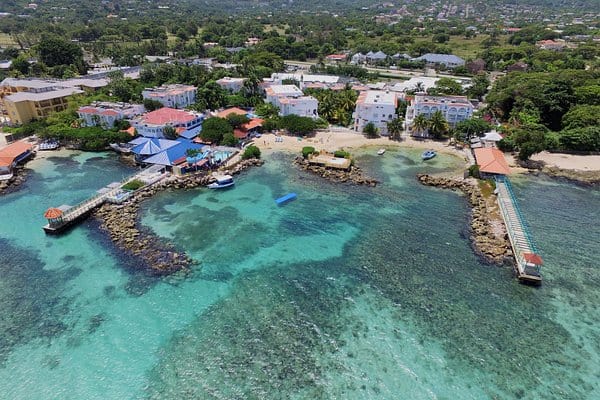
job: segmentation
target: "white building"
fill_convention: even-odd
[[[164,137],[164,129],[168,126],[175,128],[177,133],[199,126],[203,120],[202,115],[186,111],[165,107],[140,116],[132,121],[132,126],[136,129],[138,134],[147,137],[156,137],[160,138]]]
[[[444,117],[451,127],[454,127],[457,123],[471,118],[473,114],[474,107],[468,100],[466,96],[431,96],[423,94],[416,94],[407,107],[405,122],[406,129],[411,129],[416,116],[423,114],[429,119],[436,111],[441,111]],[[413,135],[416,134],[420,136],[428,136],[428,132],[413,132]]]
[[[246,80],[245,78],[241,78],[223,77],[215,82],[225,90],[229,91],[231,93],[236,93],[240,91],[243,87],[244,83]]]
[[[302,91],[296,85],[271,85],[265,89],[266,97],[265,101],[278,107],[280,111],[279,115],[284,116],[293,114],[306,117],[317,118],[318,116],[318,103],[317,99],[311,96],[304,96]]]
[[[82,121],[82,126],[101,126],[108,129],[112,128],[116,121],[125,119],[129,120],[144,113],[145,111],[143,105],[140,105],[125,103],[95,102],[87,106],[80,107],[77,112],[79,117]]]
[[[381,135],[388,135],[387,123],[396,118],[397,98],[395,93],[387,91],[368,90],[360,94],[357,100],[355,110],[353,114],[354,124],[354,131],[362,133],[365,126],[369,123],[373,123],[378,129]]]
[[[336,85],[339,81],[340,77],[333,75],[317,75],[313,74],[293,73],[273,73],[270,78],[263,80],[273,85],[282,85],[284,81],[295,81],[301,89],[304,89],[306,85],[318,83],[324,84],[326,86]]]
[[[428,66],[443,65],[448,68],[452,69],[461,66],[465,66],[465,61],[461,58],[455,55],[449,54],[444,54],[428,53],[414,59],[411,61],[424,61]]]
[[[182,84],[171,84],[169,85],[164,85],[157,88],[151,88],[145,89],[142,93],[142,98],[158,101],[166,107],[179,108],[184,108],[195,103],[196,99],[196,87]]]

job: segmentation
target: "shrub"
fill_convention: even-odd
[[[302,148],[302,155],[304,159],[308,158],[308,156],[315,153],[316,152],[315,148],[310,146],[307,146]]]
[[[135,179],[131,181],[122,186],[122,189],[127,190],[133,191],[137,190],[145,185],[145,183],[138,179]]]
[[[260,149],[257,146],[251,145],[247,147],[242,155],[242,159],[244,159],[244,160],[253,158],[260,159],[261,155]]]
[[[468,168],[469,173],[469,176],[471,176],[478,179],[480,178],[480,174],[479,167],[478,165],[473,165]]]
[[[334,152],[334,157],[341,158],[350,158],[350,153],[343,150],[338,150]]]

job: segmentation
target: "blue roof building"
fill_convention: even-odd
[[[433,65],[437,64],[446,66],[448,68],[453,68],[465,65],[465,61],[461,58],[455,55],[443,54],[428,53],[414,59],[411,61],[425,61],[428,65]]]
[[[177,144],[144,160],[144,163],[160,165],[171,167],[180,164],[185,163],[187,158],[187,150],[196,150],[200,151],[205,146],[182,138],[175,141]]]
[[[174,140],[163,139],[155,138],[139,137],[129,142],[130,144],[134,145],[131,150],[137,156],[150,156],[158,153],[165,150],[178,144],[178,142]]]

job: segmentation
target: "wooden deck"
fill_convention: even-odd
[[[534,265],[526,261],[525,255],[538,253],[535,246],[523,217],[518,207],[508,178],[496,179],[497,198],[499,205],[506,227],[515,258],[515,271],[518,278],[521,282],[539,285],[543,281],[539,270],[539,265]]]
[[[47,234],[58,234],[62,232],[79,221],[83,219],[94,209],[100,206],[110,198],[115,196],[121,189],[123,185],[135,179],[139,179],[146,182],[146,186],[156,183],[164,178],[166,174],[159,174],[157,166],[152,166],[141,171],[124,179],[115,187],[100,194],[97,194],[85,200],[80,203],[65,210],[60,222],[52,224],[49,223],[42,227]]]
[[[312,164],[324,166],[329,168],[338,169],[342,169],[347,170],[351,165],[352,160],[345,158],[335,157],[331,154],[324,153],[326,154],[321,154],[314,156],[310,156],[308,159],[309,163]]]

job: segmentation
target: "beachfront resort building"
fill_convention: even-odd
[[[1,149],[0,150],[0,181],[12,178],[14,167],[19,163],[23,162],[27,159],[32,156],[32,144],[22,141],[17,141]]]
[[[318,103],[317,99],[311,96],[304,96],[302,91],[296,85],[271,85],[265,89],[266,97],[266,102],[274,105],[279,108],[279,115],[283,116],[292,115],[296,115],[305,117],[318,118]]]
[[[202,115],[191,112],[165,107],[145,114],[132,120],[131,123],[139,135],[146,137],[153,137],[160,138],[164,137],[164,131],[167,126],[175,128],[176,132],[183,132],[199,126],[203,120]]]
[[[193,86],[180,84],[172,84],[168,85],[164,85],[156,88],[147,88],[142,93],[143,98],[160,102],[164,107],[179,108],[185,108],[195,103],[196,99],[196,92],[197,88]]]
[[[143,105],[124,103],[100,102],[95,102],[87,106],[80,107],[77,112],[82,126],[101,126],[105,128],[113,128],[116,121],[125,119],[129,120],[143,114],[145,110]]]
[[[419,115],[424,115],[428,120],[436,111],[441,111],[444,117],[450,126],[454,127],[457,123],[472,118],[474,107],[468,100],[466,96],[431,96],[421,93],[416,95],[410,101],[406,111],[405,123],[406,129],[411,131],[413,136],[426,137],[430,136],[426,130],[413,130],[413,123],[415,118]]]
[[[369,90],[360,93],[356,103],[356,107],[353,114],[354,126],[354,131],[362,133],[365,126],[369,123],[373,123],[381,135],[388,135],[387,123],[396,118],[397,98],[396,93],[387,91]]]
[[[215,81],[219,86],[225,90],[231,93],[238,93],[243,87],[246,80],[245,78],[239,78],[225,77]]]
[[[69,97],[86,92],[96,90],[109,84],[106,79],[88,79],[82,78],[66,80],[19,79],[13,78],[6,78],[0,84],[0,112],[6,115],[12,124],[23,124],[35,119],[45,118],[52,113],[66,109]]]
[[[322,75],[298,73],[273,73],[270,78],[265,78],[263,81],[271,85],[281,85],[292,82],[301,89],[305,89],[307,85],[316,84],[322,84],[324,88],[330,87],[339,83],[341,77],[333,75]]]

